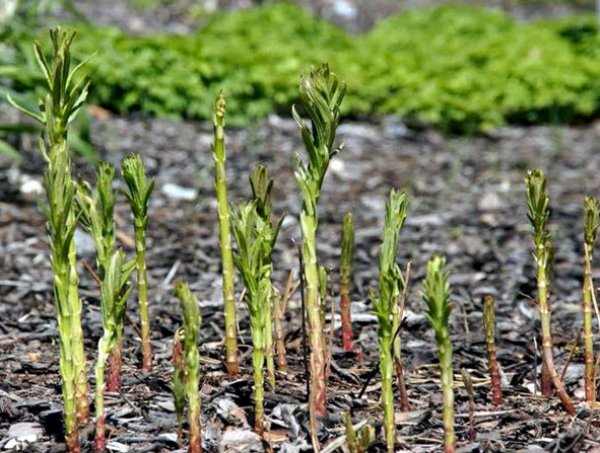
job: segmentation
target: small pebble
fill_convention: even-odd
[[[5,438],[8,440],[3,447],[6,450],[24,451],[28,444],[35,443],[43,433],[43,427],[38,423],[17,423],[10,426]]]
[[[197,198],[198,194],[197,190],[180,186],[172,183],[167,183],[162,186],[161,192],[169,198],[179,200],[193,201]]]

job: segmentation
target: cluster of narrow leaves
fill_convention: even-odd
[[[232,230],[237,246],[234,261],[245,287],[244,300],[249,310],[253,353],[255,420],[255,430],[259,433],[263,433],[264,401],[264,379],[263,370],[266,358],[270,360],[267,364],[268,377],[274,387],[274,370],[272,310],[273,289],[271,281],[272,267],[271,255],[277,238],[281,222],[274,223],[271,218],[270,193],[272,184],[265,167],[258,166],[250,178],[254,197],[251,201],[241,202],[237,208],[232,209]]]
[[[173,391],[177,420],[178,418],[179,438],[181,442],[181,428],[183,420],[183,413],[187,402],[188,410],[189,442],[188,453],[201,453],[201,443],[200,416],[201,404],[199,392],[199,356],[198,345],[201,317],[197,300],[186,282],[178,281],[175,286],[176,294],[180,302],[184,323],[183,328],[177,331],[173,349],[173,361],[174,365],[173,380]]]
[[[135,239],[139,313],[142,344],[142,366],[145,371],[150,371],[152,366],[152,352],[150,338],[150,326],[146,261],[146,233],[148,221],[148,209],[150,197],[154,186],[154,179],[148,181],[144,165],[139,155],[131,155],[124,160],[122,166],[122,176],[128,188],[125,194],[129,201],[133,214]]]
[[[395,423],[393,385],[394,356],[393,345],[395,332],[400,323],[397,305],[403,284],[402,279],[402,274],[396,260],[398,245],[398,235],[405,221],[407,204],[406,193],[392,190],[386,205],[386,211],[382,245],[379,256],[379,293],[378,298],[372,297],[378,322],[378,330],[380,361],[380,369],[382,384],[382,402],[384,413],[384,424],[388,451],[393,453],[395,441]]]
[[[330,160],[340,149],[334,147],[335,136],[340,116],[340,107],[346,91],[346,85],[339,82],[337,77],[330,70],[326,63],[314,70],[306,77],[302,78],[300,85],[300,95],[301,107],[311,120],[310,128],[302,118],[295,105],[291,111],[300,128],[302,137],[308,156],[307,165],[297,158],[295,177],[302,195],[303,203],[300,219],[302,233],[303,277],[306,285],[305,300],[308,323],[308,335],[310,354],[310,405],[311,419],[318,415],[322,416],[326,414],[326,364],[321,311],[320,290],[320,282],[316,248],[316,236],[318,224],[317,207],[322,185]]]
[[[433,329],[438,346],[443,398],[444,446],[446,453],[451,453],[455,452],[454,407],[453,376],[452,365],[452,348],[450,339],[449,320],[452,307],[450,296],[449,271],[445,269],[446,259],[440,256],[435,256],[428,262],[426,276],[422,292],[422,298],[428,307],[426,315]]]

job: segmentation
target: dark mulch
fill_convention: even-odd
[[[380,431],[379,379],[368,379],[377,363],[376,325],[367,296],[368,287],[377,285],[377,259],[385,198],[392,187],[405,188],[410,194],[408,219],[400,240],[399,264],[412,263],[412,279],[402,340],[411,412],[397,413],[398,449],[415,452],[440,451],[442,435],[441,404],[435,346],[419,295],[426,260],[435,252],[448,255],[455,306],[452,322],[458,439],[462,451],[589,451],[599,447],[598,417],[582,401],[582,354],[578,346],[566,371],[567,389],[577,402],[577,416],[572,419],[564,414],[557,399],[540,398],[535,386],[537,357],[534,340],[539,332],[535,302],[534,271],[523,184],[526,168],[537,166],[547,170],[552,208],[551,223],[558,247],[552,291],[552,313],[558,366],[563,368],[581,330],[580,289],[582,274],[582,204],[584,195],[600,192],[600,127],[505,129],[491,137],[466,139],[445,137],[432,131],[415,133],[392,119],[376,124],[344,124],[339,129],[346,148],[333,160],[321,196],[319,242],[321,263],[338,270],[340,221],[345,211],[353,211],[358,234],[353,286],[355,329],[364,356],[360,362],[341,351],[336,330],[329,396],[330,418],[320,425],[320,439],[324,446],[343,436],[342,414],[351,410],[355,422],[368,420],[379,430],[376,450],[382,446]],[[201,333],[203,422],[206,451],[263,451],[263,445],[252,432],[250,341],[246,310],[240,305],[240,331],[243,371],[238,378],[227,378],[222,363],[222,318],[215,200],[212,185],[211,130],[205,125],[113,118],[93,121],[93,142],[104,156],[117,165],[127,153],[139,152],[158,182],[152,201],[148,256],[151,290],[155,368],[150,374],[139,370],[139,340],[127,325],[123,393],[107,397],[112,451],[176,451],[175,420],[170,394],[170,354],[173,334],[182,320],[172,289],[174,278],[187,279],[201,302],[203,321]],[[36,203],[21,193],[20,186],[27,177],[40,181],[44,166],[31,140],[25,160],[12,170],[5,161],[0,168],[0,435],[0,448],[6,445],[8,428],[18,423],[35,423],[42,427],[37,442],[24,448],[31,452],[63,452],[56,324],[51,289],[52,278],[42,217]],[[228,131],[231,201],[250,195],[247,174],[256,162],[268,164],[275,178],[275,213],[288,213],[277,249],[274,280],[281,287],[289,270],[298,268],[298,257],[292,240],[300,238],[297,215],[301,202],[293,176],[294,153],[303,153],[295,123],[274,117],[269,122],[243,130]],[[296,293],[285,318],[290,373],[277,375],[277,388],[267,392],[268,442],[278,451],[310,451],[306,415],[304,366],[302,362],[299,301]],[[507,401],[500,407],[491,406],[482,327],[480,296],[487,291],[497,295],[498,347]],[[90,378],[101,327],[96,284],[82,268],[80,285],[85,302],[84,321]],[[459,371],[467,368],[475,384],[477,441],[468,442],[467,396]],[[124,249],[133,253],[126,236],[131,236],[128,208],[122,196],[117,211]],[[171,197],[168,183],[198,191],[196,199],[188,201]],[[78,172],[89,178],[94,173],[86,162],[77,162]],[[93,262],[93,254],[81,237],[82,258]],[[129,315],[136,321],[135,298],[131,297]],[[86,451],[91,448],[90,431],[83,434]]]

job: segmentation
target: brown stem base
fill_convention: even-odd
[[[77,432],[76,432],[71,435],[70,435],[66,438],[67,450],[70,453],[81,453],[81,450],[78,437]]]
[[[349,296],[345,290],[341,295],[340,302],[340,311],[342,327],[342,345],[344,350],[348,352],[352,351],[354,347],[353,342],[353,334],[351,316],[351,302]]]
[[[396,376],[400,393],[400,410],[403,412],[410,412],[409,404],[404,373],[404,369],[401,360],[396,358],[394,361]]]
[[[106,449],[105,423],[106,415],[101,415],[103,416],[98,417],[96,421],[96,427],[94,439],[94,453],[103,453]]]
[[[142,367],[143,371],[148,372],[152,371],[152,350],[150,340],[150,338],[142,338]]]
[[[551,379],[551,381],[561,402],[567,413],[571,416],[575,416],[575,411],[574,406],[570,398],[566,392],[562,382],[555,368],[552,353],[551,345],[544,345],[543,350],[543,359]]]
[[[121,351],[122,349],[120,340],[116,345],[111,353],[109,360],[109,371],[107,380],[106,391],[111,392],[120,392],[121,388],[121,374],[122,358]]]
[[[189,442],[188,453],[202,453],[201,433],[199,424],[195,424],[190,427],[190,435]]]

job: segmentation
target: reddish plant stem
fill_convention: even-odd
[[[342,345],[344,350],[348,352],[353,350],[353,333],[351,317],[351,306],[350,291],[351,273],[354,243],[354,231],[353,218],[351,213],[347,213],[343,218],[342,228],[341,251],[340,280],[340,310],[342,326]]]
[[[407,391],[406,387],[406,383],[404,373],[404,368],[401,359],[396,356],[394,362],[397,381],[400,394],[400,410],[403,412],[409,412],[410,410]]]
[[[353,350],[353,334],[351,318],[351,300],[350,300],[348,288],[345,285],[341,287],[340,302],[340,308],[342,327],[342,345],[344,350],[348,352]]]
[[[280,291],[276,288],[274,288],[273,303],[274,329],[274,335],[277,367],[279,371],[286,372],[287,370],[287,362],[285,346],[285,338],[283,326],[284,308],[282,303]]]
[[[549,280],[548,275],[552,252],[552,244],[540,243],[537,247],[536,259],[537,263],[537,271],[538,303],[540,316],[542,343],[542,356],[547,375],[564,407],[569,415],[574,416],[575,410],[572,402],[565,390],[562,382],[556,370],[553,358],[551,329],[550,324],[550,315],[548,299],[548,294]]]
[[[106,445],[105,424],[106,416],[107,415],[103,414],[96,419],[96,423],[94,441],[94,451],[97,453],[103,453],[106,449]]]
[[[542,351],[542,362],[541,385],[541,394],[546,397],[551,397],[553,392],[553,384],[552,380],[551,375],[548,370],[548,366],[544,358],[544,351]],[[542,343],[543,345],[543,340]]]
[[[76,430],[75,432],[70,435],[69,434],[66,438],[67,450],[69,453],[81,453],[81,448],[79,443],[78,434]]]
[[[109,360],[109,371],[107,380],[106,391],[111,392],[121,392],[121,378],[122,356],[122,342],[123,341],[119,340],[111,352]]]
[[[483,316],[488,364],[491,381],[491,385],[492,403],[497,406],[502,405],[502,400],[501,377],[497,360],[495,338],[495,301],[492,295],[487,294],[483,296],[484,316]]]
[[[461,372],[463,378],[463,382],[468,396],[468,403],[469,425],[468,431],[469,435],[469,441],[473,443],[476,439],[475,420],[475,409],[474,390],[472,381],[471,376],[468,370],[462,367]]]

